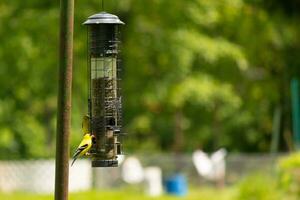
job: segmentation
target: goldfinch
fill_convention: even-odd
[[[85,115],[83,118],[82,125],[82,130],[84,134],[84,135],[89,134],[90,134],[90,119],[89,115]]]
[[[86,154],[90,149],[92,145],[94,138],[94,136],[89,134],[85,134],[82,141],[81,142],[75,152],[73,156],[73,160],[71,166],[73,165],[77,158],[81,156],[86,155]]]

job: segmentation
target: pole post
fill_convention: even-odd
[[[300,148],[300,108],[299,103],[300,105],[299,90],[299,83],[298,79],[294,78],[293,78],[291,82],[291,90],[292,108],[293,127],[293,130],[294,142],[296,150],[299,150]]]
[[[272,131],[272,136],[270,152],[272,154],[277,154],[278,152],[280,137],[281,118],[281,116],[282,112],[281,107],[280,108],[279,106],[275,108],[273,116]]]
[[[67,200],[68,198],[69,161],[69,139],[71,115],[71,99],[72,77],[73,53],[73,32],[74,10],[74,0],[60,0],[60,24],[59,47],[59,76],[58,89],[57,112],[57,122],[56,145],[55,182],[55,200]]]

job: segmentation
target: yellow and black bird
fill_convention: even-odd
[[[75,152],[73,156],[73,160],[71,166],[73,165],[77,158],[81,156],[86,155],[86,154],[90,149],[92,147],[92,143],[94,138],[94,136],[89,134],[85,134],[82,141],[81,142]]]

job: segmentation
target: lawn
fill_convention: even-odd
[[[164,195],[160,197],[152,198],[154,197],[148,197],[141,192],[130,190],[120,190],[112,191],[114,190],[104,191],[91,191],[87,192],[71,193],[69,199],[72,200],[97,200],[101,199],[110,200],[154,200],[152,199],[159,200],[176,200],[180,199],[191,200],[229,200],[233,199],[234,193],[232,189],[226,189],[218,190],[210,188],[203,188],[198,190],[194,189],[185,197],[180,198],[168,195]],[[41,195],[25,193],[14,193],[8,194],[0,193],[0,199],[3,200],[53,200],[53,195]]]

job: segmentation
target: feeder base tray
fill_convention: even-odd
[[[118,161],[116,160],[93,160],[92,163],[92,167],[118,167]]]

